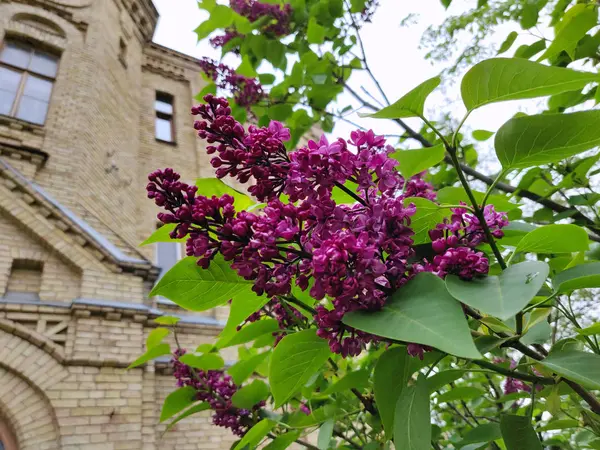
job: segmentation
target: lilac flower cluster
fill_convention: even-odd
[[[198,264],[206,268],[218,253],[230,262],[240,276],[253,281],[253,289],[258,295],[267,294],[272,300],[262,312],[276,318],[283,330],[295,326],[301,317],[299,312],[276,298],[290,295],[293,283],[303,290],[310,288],[310,295],[317,300],[331,299],[331,307],[317,305],[315,317],[319,336],[328,340],[331,350],[346,356],[357,356],[368,342],[377,341],[377,337],[351,328],[341,322],[344,316],[349,311],[380,309],[391,292],[406,283],[415,273],[426,270],[443,277],[450,272],[467,279],[487,273],[488,260],[473,248],[486,240],[476,218],[464,208],[455,209],[451,218],[430,232],[436,254],[432,261],[414,262],[411,218],[416,212],[414,204],[405,204],[405,198],[417,196],[434,199],[433,187],[423,180],[423,173],[405,181],[395,168],[396,161],[388,156],[394,149],[371,131],[354,131],[348,141],[339,139],[331,143],[324,137],[288,153],[283,143],[291,137],[289,131],[276,121],[263,128],[250,126],[247,130],[231,116],[231,110],[226,100],[207,95],[204,104],[194,107],[192,113],[200,118],[194,125],[199,137],[208,143],[207,153],[215,155],[211,161],[219,179],[229,175],[242,183],[253,182],[247,190],[266,206],[258,214],[235,210],[232,197],[227,195],[209,198],[197,194],[195,188],[179,181],[179,177],[170,169],[154,172],[147,187],[148,196],[168,211],[157,216],[165,223],[177,223],[172,237],[187,237],[186,253],[198,258]],[[484,218],[498,238],[507,222],[504,215],[486,206]],[[348,194],[356,201],[351,204],[336,204],[334,190]],[[428,348],[415,345],[408,350],[413,355],[421,357]],[[289,196],[289,204],[280,200],[281,194]],[[249,317],[248,322],[260,318],[259,314]]]
[[[521,380],[511,377],[507,377],[503,385],[503,390],[505,395],[521,391],[526,392],[531,392],[531,386],[530,386]],[[499,358],[494,358],[493,362],[498,364],[499,363],[505,363],[507,359]],[[511,370],[516,368],[517,364],[514,360],[510,359],[510,364],[509,366]],[[537,376],[542,376],[542,374],[534,368],[532,366],[532,370]],[[537,385],[536,390],[541,390],[544,386]]]
[[[265,23],[267,24],[261,29],[261,33],[271,34],[276,37],[284,36],[290,33],[290,25],[292,14],[292,10],[291,5],[287,3],[282,6],[271,3],[264,3],[257,0],[230,0],[230,5],[233,10],[240,15],[247,18],[251,22],[255,22],[260,19],[266,18]],[[244,37],[234,28],[227,28],[224,34],[211,38],[209,42],[215,48],[221,47],[233,39],[239,37]]]
[[[477,276],[488,274],[489,266],[488,260],[482,252],[474,250],[475,247],[488,241],[477,217],[465,208],[454,208],[450,220],[445,219],[443,223],[437,225],[435,229],[429,231],[433,249],[437,254],[427,269],[443,278],[448,274],[454,274],[465,280],[469,280]],[[504,235],[502,228],[508,225],[508,220],[505,213],[496,212],[494,206],[490,204],[485,206],[483,211],[486,224],[495,238],[500,238]]]
[[[177,387],[190,386],[196,390],[196,398],[209,404],[214,413],[212,418],[215,425],[231,429],[235,435],[242,436],[246,433],[251,422],[245,419],[250,415],[251,410],[236,408],[232,403],[231,398],[238,389],[230,376],[219,370],[213,370],[205,371],[191,368],[183,363],[178,359],[186,352],[182,348],[174,352],[172,360],[174,371],[174,376],[177,380]],[[260,401],[253,409],[261,408],[265,403]]]
[[[264,98],[264,92],[259,82],[254,78],[247,77],[236,73],[234,69],[222,63],[219,63],[207,57],[203,57],[199,63],[200,67],[206,76],[213,80],[218,88],[231,92],[238,105],[248,107],[257,103]]]

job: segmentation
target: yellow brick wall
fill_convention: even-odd
[[[38,239],[25,231],[12,220],[0,215],[0,296],[5,294],[12,265],[15,259],[22,259],[38,261],[43,264],[43,268],[39,293],[41,300],[65,302],[73,300],[79,296],[81,276],[77,269],[59,257],[56,253],[49,249]]]
[[[0,183],[0,417],[14,430],[21,450],[214,449],[228,449],[235,439],[228,431],[212,426],[209,412],[189,418],[166,435],[158,420],[163,399],[175,388],[174,378],[151,364],[128,371],[124,368],[145,350],[145,339],[154,326],[145,306],[161,306],[147,297],[152,282],[141,275],[101,261],[96,248],[82,246],[75,235],[62,231],[60,223],[29,203],[25,195],[16,193],[5,183]],[[97,230],[110,230],[103,235],[124,252],[132,250],[155,229],[157,208],[145,196],[146,175],[157,168],[175,167],[186,180],[214,175],[208,158],[192,127],[193,117],[188,113],[202,85],[194,60],[148,43],[155,17],[150,0],[72,0],[59,2],[0,0],[0,42],[8,37],[23,36],[55,49],[61,56],[46,123],[41,127],[0,115],[0,148],[32,149],[37,155],[48,155],[44,163],[13,155],[1,158]],[[3,303],[14,259],[41,261],[43,265],[39,289],[40,304]],[[157,142],[154,137],[154,100],[157,89],[175,96],[176,146]],[[219,327],[185,326],[178,335],[182,345],[192,349],[201,343],[213,342]],[[38,290],[33,273],[17,269],[13,274],[10,289]],[[65,33],[62,37],[33,22],[16,20],[16,14],[36,16],[53,23]],[[127,42],[126,68],[119,60],[119,40]],[[203,313],[224,321],[227,307]],[[154,247],[150,246],[140,251],[154,262]],[[236,359],[236,349],[223,352],[228,363]],[[182,314],[179,308],[164,307],[169,313]],[[111,306],[98,306],[98,302],[110,302]]]

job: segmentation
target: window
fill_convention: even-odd
[[[43,263],[39,261],[20,259],[13,260],[7,285],[5,299],[26,300],[40,300],[39,294],[41,289],[43,268]]]
[[[156,113],[155,122],[155,136],[157,140],[173,143],[175,142],[174,123],[174,119],[173,96],[160,92],[156,92],[155,109]]]
[[[181,259],[181,247],[180,243],[174,242],[156,242],[156,263],[160,270],[159,279]]]
[[[58,56],[39,50],[28,44],[15,41],[6,41],[0,48],[0,114],[11,116],[40,125],[45,122],[51,93],[58,66]]]

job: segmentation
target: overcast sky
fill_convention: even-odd
[[[381,5],[375,14],[373,23],[366,24],[361,32],[371,67],[391,100],[395,100],[426,79],[438,75],[442,68],[424,59],[425,50],[419,48],[420,37],[428,25],[438,26],[449,13],[458,12],[474,5],[476,0],[454,0],[449,11],[445,11],[438,0],[403,1],[399,0],[380,0]],[[198,8],[195,0],[153,0],[160,14],[160,18],[154,40],[160,44],[196,57],[209,56],[217,58],[220,54],[209,46],[207,41],[198,44],[193,30],[206,18],[206,13]],[[470,117],[467,123],[467,128],[496,130],[500,125],[511,117],[523,103],[508,102],[498,105],[492,105],[482,108]],[[456,119],[460,119],[465,111],[459,96],[458,86],[453,86],[445,93],[435,93],[426,104],[430,117],[435,118],[440,111],[435,104],[444,104]],[[354,115],[351,120],[372,128],[379,134],[399,132],[396,126],[386,121],[361,119]],[[353,127],[342,122],[337,125],[332,135],[346,137]],[[359,74],[351,79],[351,83],[358,91],[363,85],[373,89],[366,79]],[[418,23],[401,28],[400,21],[410,13],[417,15]],[[492,38],[492,42],[501,43],[511,29],[504,27]],[[513,47],[536,40],[530,36],[521,35]],[[341,95],[339,103],[343,108],[350,100],[350,96]],[[456,100],[451,103],[439,102],[445,96]],[[415,121],[412,125],[419,127],[419,123]]]

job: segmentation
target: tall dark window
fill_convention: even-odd
[[[40,125],[45,122],[52,90],[58,67],[58,56],[38,49],[30,45],[17,41],[7,40],[0,47],[0,113]]]
[[[173,143],[175,142],[174,115],[173,100],[174,100],[172,95],[160,92],[156,92],[155,109],[155,136],[157,140]]]

